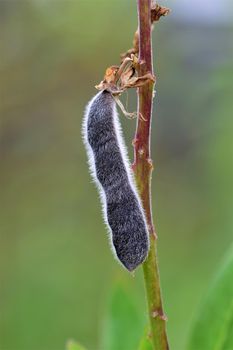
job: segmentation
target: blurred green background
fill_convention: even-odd
[[[139,268],[134,278],[121,268],[112,256],[102,218],[97,192],[89,176],[85,151],[81,139],[81,126],[85,105],[95,93],[94,85],[102,79],[106,67],[119,63],[119,54],[131,47],[132,37],[137,25],[136,1],[73,1],[32,0],[28,1],[0,1],[0,116],[0,154],[1,160],[0,183],[0,350],[63,350],[67,339],[76,338],[91,350],[102,350],[101,341],[102,327],[105,321],[106,307],[112,285],[119,282],[128,288],[145,321],[146,315],[142,275]],[[154,53],[157,82],[152,134],[152,153],[155,165],[153,177],[153,210],[158,237],[159,261],[165,308],[168,319],[168,332],[172,349],[183,350],[196,309],[232,240],[233,222],[233,149],[232,145],[233,125],[232,111],[233,85],[233,26],[229,11],[225,11],[223,2],[212,1],[213,7],[197,8],[202,2],[164,1],[164,5],[173,8],[172,14],[155,26],[153,37]],[[132,160],[132,141],[136,123],[120,116]],[[135,110],[135,92],[129,93],[129,110]]]

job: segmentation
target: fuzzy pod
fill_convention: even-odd
[[[97,185],[100,195],[103,207],[104,218],[110,232],[110,238],[114,252],[125,268],[132,271],[146,259],[149,248],[149,236],[144,213],[136,188],[123,139],[116,109],[116,104],[111,94],[106,91],[101,91],[90,101],[86,109],[83,126],[83,130],[84,142],[86,146],[92,176]]]

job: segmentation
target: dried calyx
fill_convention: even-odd
[[[99,84],[94,87],[99,90],[106,90],[110,92],[113,96],[118,96],[124,91],[129,88],[136,88],[141,86],[150,81],[155,82],[155,77],[149,73],[142,76],[141,77],[137,75],[138,67],[139,64],[137,56],[131,53],[131,57],[124,58],[120,66],[112,66],[108,68],[105,73],[104,79]]]
[[[127,112],[119,97],[121,93],[130,88],[137,88],[151,81],[155,82],[155,78],[150,72],[142,76],[138,76],[138,65],[139,67],[138,56],[131,54],[131,57],[124,58],[120,66],[112,66],[107,69],[104,78],[100,83],[100,84],[95,86],[97,90],[103,91],[104,90],[110,92],[113,97],[120,108],[122,112],[126,117],[130,119],[138,117],[138,112]],[[139,113],[139,118],[145,121],[145,118]]]

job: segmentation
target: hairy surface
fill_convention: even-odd
[[[114,100],[109,92],[104,91],[97,94],[88,104],[85,116],[83,130],[85,143],[87,148],[92,175],[100,192],[101,198],[103,205],[105,220],[111,232],[111,241],[115,252],[120,261],[129,271],[133,271],[136,267],[144,261],[147,256],[149,247],[149,236],[143,211],[133,178],[127,157],[126,151],[122,137]]]

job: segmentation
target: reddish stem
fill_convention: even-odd
[[[143,263],[143,269],[148,306],[152,341],[154,350],[169,350],[166,332],[166,318],[163,311],[159,274],[157,259],[157,251],[156,236],[153,223],[151,208],[151,175],[153,167],[151,157],[150,149],[151,127],[151,122],[153,98],[153,92],[154,82],[151,81],[138,89],[138,113],[144,118],[138,118],[134,144],[134,162],[133,167],[135,174],[140,195],[145,212],[150,235],[150,249],[147,260]],[[139,75],[142,76],[147,73],[153,74],[151,34],[151,0],[138,0],[139,41]]]

